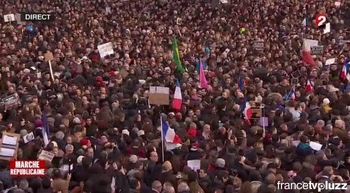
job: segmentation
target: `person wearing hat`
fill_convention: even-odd
[[[199,148],[199,144],[196,140],[191,143],[191,147],[187,155],[186,159],[189,160],[195,160],[199,159],[203,157],[203,155],[199,150],[198,152]]]

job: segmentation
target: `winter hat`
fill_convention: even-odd
[[[136,155],[132,155],[129,157],[129,161],[132,163],[136,163],[138,161],[138,157]]]
[[[145,135],[145,134],[144,130],[139,130],[137,134],[139,135],[137,136],[141,136]]]
[[[97,82],[102,82],[103,80],[104,79],[100,76],[97,76],[96,79]]]
[[[87,145],[91,142],[87,139],[83,139],[80,141],[80,145],[83,146],[89,146]]]
[[[197,132],[196,128],[192,127],[188,130],[188,135],[191,137],[196,137],[197,133]]]
[[[73,123],[77,124],[81,124],[81,121],[79,117],[75,117],[73,120]]]
[[[58,147],[58,146],[57,142],[53,141],[50,142],[53,144],[53,147]]]
[[[199,146],[198,142],[195,142],[191,144],[191,151],[197,151],[199,147]]]
[[[128,135],[129,137],[130,133],[127,129],[123,129],[125,130],[122,130],[122,134],[124,135]]]
[[[43,125],[43,123],[41,119],[36,119],[38,120],[35,120],[34,124],[36,128],[38,127],[42,127]]]
[[[219,158],[215,161],[217,162],[215,163],[217,167],[222,168],[224,168],[226,164],[225,160],[221,158]]]
[[[77,161],[78,164],[81,164],[84,157],[85,156],[78,156]]]

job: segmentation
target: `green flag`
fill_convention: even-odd
[[[173,59],[176,64],[177,68],[176,69],[182,74],[184,71],[185,73],[185,70],[182,65],[181,62],[178,48],[177,39],[175,36],[173,40],[173,46],[172,44],[173,50]]]

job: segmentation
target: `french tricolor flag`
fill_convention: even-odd
[[[312,56],[311,51],[311,47],[313,46],[317,46],[318,44],[318,42],[313,40],[305,39],[303,39],[302,52],[302,56],[303,62],[310,65],[311,66],[315,66],[315,62]]]
[[[340,78],[342,81],[346,81],[346,80],[350,81],[349,66],[349,62],[345,62],[342,69],[340,74]]]
[[[170,128],[170,127],[166,121],[164,121],[161,117],[161,123],[162,141],[167,143],[180,144],[181,144],[182,141],[181,141],[180,137],[176,134],[174,129]]]
[[[180,111],[182,106],[182,96],[180,84],[178,80],[176,80],[176,87],[173,100],[172,103],[172,108],[176,110]]]
[[[49,136],[50,134],[49,127],[47,114],[44,112],[42,115],[42,121],[43,123],[42,132],[44,144],[44,148],[45,147],[49,144]]]
[[[314,88],[314,82],[312,80],[308,79],[307,82],[305,90],[307,94],[308,93],[313,92]]]
[[[252,109],[250,103],[248,101],[244,101],[246,102],[244,103],[242,108],[243,110],[244,119],[245,119],[248,125],[252,125],[251,124],[250,120],[252,116]]]
[[[295,98],[295,87],[293,86],[285,98],[287,100],[295,100],[296,96]]]

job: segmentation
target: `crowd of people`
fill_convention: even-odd
[[[94,0],[74,1],[9,0],[1,2],[0,10],[2,15],[24,12],[55,13],[55,20],[48,22],[0,22],[0,49],[1,60],[0,89],[2,100],[0,111],[0,131],[20,134],[22,138],[14,160],[37,160],[40,152],[47,151],[55,154],[52,161],[47,163],[47,176],[40,178],[14,178],[9,175],[9,161],[0,160],[0,188],[1,192],[28,193],[72,192],[101,193],[233,193],[318,192],[310,189],[297,190],[279,187],[277,183],[324,182],[350,182],[350,95],[347,78],[342,79],[343,68],[350,57],[346,39],[350,39],[350,1],[310,0],[305,1],[293,0],[227,0],[178,0],[174,1],[162,0]],[[180,110],[174,110],[171,105],[153,105],[148,101],[149,86],[165,86],[170,88],[170,101],[172,101],[176,85],[176,79],[180,81],[182,96],[182,106]],[[319,41],[324,47],[324,53],[313,58],[315,65],[303,62],[301,52],[304,38]],[[177,148],[167,149],[163,146],[161,118],[173,129],[182,142]],[[331,25],[331,33],[324,34],[315,27],[315,15],[325,13]],[[172,44],[177,36],[180,59],[185,72],[178,73],[174,62]],[[100,57],[97,46],[108,42],[113,44],[115,53],[106,57]],[[201,59],[209,87],[201,88],[198,65]],[[248,100],[254,112],[249,120],[242,111],[247,105]],[[52,52],[52,73],[44,56]],[[43,132],[48,121],[49,143],[45,143]],[[23,137],[32,132],[35,138],[26,143]],[[335,63],[326,65],[326,59],[335,58]],[[337,193],[341,190],[324,190],[323,192]],[[311,143],[322,144],[318,150]],[[63,169],[67,165],[73,165],[72,169]],[[48,120],[41,120],[44,113]]]

